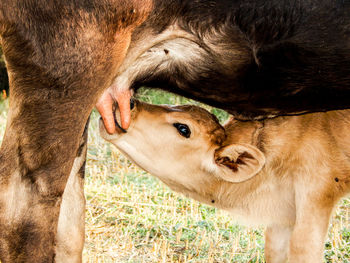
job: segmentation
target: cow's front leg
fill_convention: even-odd
[[[87,149],[88,133],[88,124],[87,122],[78,152],[73,164],[73,165],[63,196],[58,223],[57,236],[56,253],[55,262],[60,263],[70,262],[73,263],[78,263],[82,262],[82,253],[84,245],[85,231],[85,207],[84,186],[85,166]]]
[[[60,100],[48,102],[38,101],[29,106],[24,104],[16,105],[16,97],[10,101],[10,107],[17,106],[16,108],[10,108],[7,128],[1,149],[0,160],[0,204],[1,208],[0,223],[0,253],[2,262],[53,262],[56,254],[55,247],[56,241],[57,225],[62,197],[75,159],[79,151],[79,145],[89,113],[94,103],[93,99],[87,100],[82,107],[75,107],[74,103],[66,103]],[[82,182],[73,181],[71,187],[78,187],[78,192],[82,192]],[[84,224],[81,219],[78,224]],[[71,101],[78,101],[73,97]],[[51,108],[54,104],[55,111]]]
[[[287,262],[287,259],[289,243],[292,231],[292,226],[272,225],[273,226],[268,226],[265,232],[265,256],[267,263],[282,263]]]

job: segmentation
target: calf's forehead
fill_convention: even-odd
[[[174,111],[171,112],[172,115],[176,117],[177,116],[182,119],[186,120],[193,125],[199,128],[201,134],[209,139],[213,143],[219,145],[223,142],[226,136],[224,128],[221,125],[215,115],[212,114],[208,111],[200,107],[192,105],[182,105],[173,107]]]
[[[140,103],[139,108],[141,112],[147,113],[147,115],[141,115],[146,116],[150,114],[148,117],[153,118],[153,120],[162,122],[166,120],[172,122],[177,122],[187,124],[198,129],[203,136],[208,137],[210,141],[216,144],[221,144],[224,140],[226,136],[224,128],[221,125],[215,115],[212,114],[208,111],[200,107],[193,105],[181,105],[177,106],[167,105],[155,105],[144,103]]]
[[[178,118],[180,120],[187,121],[191,124],[205,127],[211,130],[219,128],[223,129],[216,116],[212,114],[206,110],[200,107],[192,105],[181,105],[177,106],[165,105],[157,105],[143,104],[143,109],[152,114],[156,116],[167,115],[174,119]]]

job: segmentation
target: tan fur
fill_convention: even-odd
[[[222,127],[213,116],[198,107],[190,106],[153,106],[138,102],[132,113],[133,122],[127,133],[107,134],[101,122],[100,128],[102,136],[115,145],[139,166],[156,176],[173,189],[197,200],[228,211],[237,219],[247,224],[263,224],[267,226],[265,251],[267,262],[321,262],[322,258],[323,244],[332,210],[338,200],[350,191],[350,137],[348,130],[350,123],[350,111],[336,111],[325,113],[318,113],[295,117],[283,117],[262,121],[241,122],[231,119]],[[191,131],[190,139],[180,135],[173,123],[187,124]]]

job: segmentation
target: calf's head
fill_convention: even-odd
[[[187,105],[182,106],[152,105],[135,100],[131,105],[132,109],[132,123],[127,132],[120,129],[118,123],[120,119],[118,109],[115,110],[117,132],[111,135],[106,132],[102,121],[100,119],[100,132],[102,137],[113,144],[140,167],[158,177],[170,186],[179,189],[192,189],[199,185],[219,180],[231,182],[241,182],[247,180],[257,174],[265,163],[265,157],[255,146],[244,144],[226,144],[225,128],[221,126],[216,117],[200,107]]]

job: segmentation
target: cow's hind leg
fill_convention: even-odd
[[[62,199],[62,201],[58,223],[57,236],[56,253],[55,262],[60,263],[70,262],[73,263],[78,263],[82,262],[82,253],[84,245],[85,229],[85,207],[84,186],[85,166],[87,149],[88,133],[88,124],[87,122],[85,129],[77,155],[74,161],[72,169],[66,185]]]
[[[55,258],[56,237],[58,220],[62,198],[75,158],[78,155],[80,140],[84,132],[84,128],[93,107],[102,91],[99,87],[107,87],[112,80],[113,75],[110,71],[116,70],[116,64],[109,64],[118,58],[112,57],[111,61],[100,59],[97,54],[95,60],[90,63],[103,71],[95,71],[95,67],[90,65],[83,78],[77,80],[67,87],[56,86],[58,87],[46,86],[47,82],[40,79],[35,79],[35,73],[27,73],[33,78],[33,83],[21,86],[22,78],[15,79],[17,73],[10,73],[11,87],[10,107],[8,115],[7,125],[0,153],[0,259],[3,263],[8,262],[53,262]],[[108,54],[122,46],[117,42],[105,43],[103,39],[96,39],[95,45],[100,42],[100,48],[104,46],[106,50],[104,53]]]

